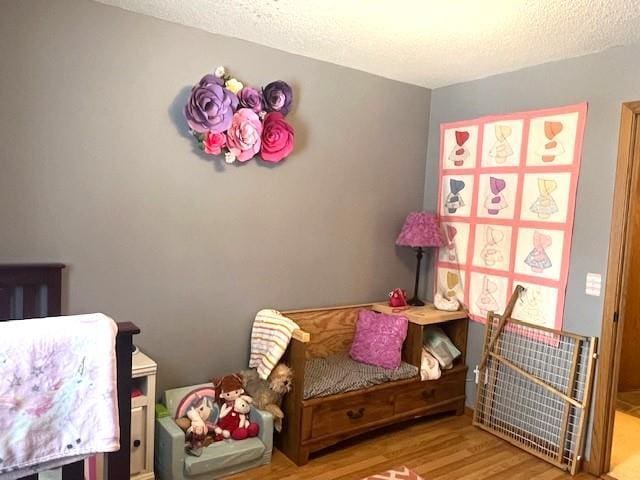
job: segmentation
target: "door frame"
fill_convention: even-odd
[[[585,464],[585,469],[590,473],[598,476],[607,473],[610,469],[611,453],[615,407],[615,398],[619,376],[621,349],[621,335],[624,325],[624,315],[620,313],[624,311],[626,276],[624,266],[628,259],[629,253],[627,248],[629,229],[630,210],[633,206],[629,201],[636,192],[640,167],[640,101],[623,103],[622,107],[612,212],[602,325],[600,343],[599,363],[594,404],[592,437],[590,459]]]

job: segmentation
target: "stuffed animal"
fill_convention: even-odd
[[[244,387],[249,395],[253,397],[255,406],[262,410],[269,411],[274,416],[274,427],[279,433],[282,429],[284,414],[281,409],[281,406],[284,395],[291,390],[293,381],[293,371],[286,365],[281,363],[276,366],[270,374],[267,381],[260,379],[255,369],[246,370],[241,373]]]
[[[451,298],[447,298],[441,292],[436,292],[434,296],[434,305],[436,309],[444,311],[456,311],[459,309],[460,305],[459,301],[455,297]]]
[[[405,291],[401,289],[397,288],[389,292],[389,305],[392,307],[407,307],[407,296]]]
[[[185,439],[187,443],[186,448],[187,452],[196,456],[200,456],[208,434],[210,429],[213,425],[208,422],[213,410],[212,406],[208,398],[203,398],[201,404],[196,407],[190,408],[187,412],[187,417],[190,423],[186,431]]]
[[[199,409],[201,416],[206,423],[210,420],[213,405],[216,400],[217,396],[212,386],[205,386],[196,388],[183,397],[176,407],[175,416],[175,423],[186,433],[191,425],[191,421],[188,417],[187,412],[193,408]],[[208,426],[210,431],[213,431],[211,422]]]
[[[243,387],[242,380],[239,374],[231,374],[211,381],[215,386],[216,399],[222,408],[225,404],[233,406],[235,400],[245,393]]]
[[[242,395],[235,399],[232,405],[225,403],[221,408],[220,414],[215,429],[215,441],[220,441],[226,439],[242,440],[251,437],[257,436],[259,432],[259,427],[257,423],[251,423],[249,417],[252,401],[251,397],[246,395]]]

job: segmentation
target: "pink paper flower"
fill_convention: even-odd
[[[263,127],[257,114],[249,108],[240,108],[234,115],[230,126],[227,132],[227,144],[230,151],[236,157],[238,161],[244,162],[250,159],[260,151]]]
[[[202,139],[202,143],[203,149],[207,154],[218,155],[222,153],[222,149],[226,144],[226,137],[224,133],[219,133],[207,132]]]
[[[282,113],[278,112],[273,112],[266,115],[264,119],[264,124],[262,136],[262,141],[261,156],[263,160],[276,163],[282,160],[290,154],[293,149],[294,143],[294,128],[286,122]]]

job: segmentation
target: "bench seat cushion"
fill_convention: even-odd
[[[378,384],[410,378],[418,375],[418,368],[403,361],[397,369],[388,369],[355,361],[346,352],[323,358],[317,358],[307,359],[305,367],[304,396],[305,400],[367,388]]]

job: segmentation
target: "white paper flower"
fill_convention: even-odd
[[[214,72],[214,76],[218,78],[223,78],[225,75],[226,74],[226,70],[224,66],[220,66],[216,68]]]
[[[225,155],[225,161],[227,164],[231,164],[235,162],[236,158],[236,157],[233,153],[229,152],[226,152]]]
[[[230,78],[232,79],[227,80],[225,86],[228,90],[235,94],[237,94],[244,86],[241,82],[234,78]]]

